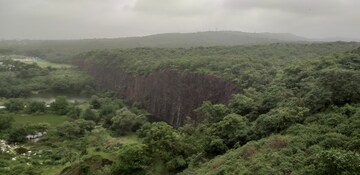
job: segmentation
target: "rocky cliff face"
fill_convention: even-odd
[[[185,116],[190,116],[197,120],[193,110],[200,106],[202,102],[208,100],[214,103],[226,103],[233,93],[237,92],[239,89],[231,82],[211,76],[194,73],[183,73],[173,70],[160,71],[152,73],[146,77],[142,76],[135,76],[127,73],[121,69],[110,66],[86,63],[77,63],[81,68],[89,73],[95,79],[96,83],[99,88],[111,90],[119,93],[121,97],[133,103],[135,102],[143,105],[149,112],[153,114],[153,120],[161,120],[171,124],[176,127],[181,126],[184,122]]]

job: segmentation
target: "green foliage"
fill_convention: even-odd
[[[143,128],[144,130],[140,131],[146,134],[143,136],[144,141],[148,146],[151,151],[157,154],[162,155],[167,153],[165,152],[170,152],[176,150],[177,143],[178,145],[181,139],[181,135],[173,128],[169,125],[163,122],[159,122],[155,123],[152,123],[150,127],[148,128]]]
[[[255,122],[255,132],[260,136],[264,136],[269,135],[272,133],[278,133],[286,129],[292,125],[297,123],[301,123],[304,120],[308,110],[307,108],[299,107],[278,107],[280,108],[275,108],[270,111],[269,113],[261,115]]]
[[[224,140],[224,142],[228,147],[232,147],[237,143],[241,145],[245,144],[250,131],[250,123],[247,118],[241,116],[236,114],[230,114],[226,116],[225,115],[224,119],[216,123],[212,126],[212,135],[218,136],[220,138]]]
[[[224,140],[218,137],[207,137],[205,143],[204,147],[204,151],[208,156],[212,157],[223,154],[229,149],[225,143],[224,144]]]
[[[232,150],[227,151],[226,153],[196,167],[192,167],[183,174],[214,174],[222,172],[241,174],[241,173],[248,174],[276,174],[280,172],[284,174],[357,174],[359,166],[359,152],[358,148],[359,144],[359,127],[353,127],[359,124],[360,119],[359,114],[360,109],[358,104],[354,104],[341,107],[335,107],[324,112],[309,116],[303,122],[303,124],[294,124],[281,132],[282,134],[268,136],[256,141],[249,141],[244,145]],[[212,148],[221,148],[221,142],[225,141],[217,136],[211,139],[213,143],[208,142],[207,145],[219,145]]]
[[[251,120],[255,120],[261,112],[262,111],[263,99],[264,99],[263,95],[252,88],[245,90],[244,95],[240,94],[234,94],[232,98],[229,103],[229,107],[232,111],[234,113],[239,114],[245,116]]]
[[[81,115],[82,110],[81,109],[81,108],[74,106],[70,106],[68,110],[68,111],[67,115],[73,119],[79,119]]]
[[[35,101],[31,101],[26,107],[26,111],[29,113],[44,112],[45,112],[46,109],[45,102]]]
[[[119,108],[114,104],[110,103],[106,103],[100,107],[99,114],[101,116],[114,116],[116,114],[116,110]]]
[[[7,171],[5,170],[4,174],[11,175],[41,175],[41,174],[40,170],[33,167],[34,166],[22,165],[18,165],[11,170],[12,171]],[[1,169],[0,172],[1,174]]]
[[[55,174],[112,174],[111,169],[113,162],[117,160],[115,156],[118,151],[124,146],[131,143],[142,143],[135,135],[127,135],[123,137],[113,137],[110,135],[111,131],[96,125],[93,120],[77,119],[77,117],[68,118],[67,116],[61,116],[50,113],[50,110],[40,113],[28,114],[25,110],[18,113],[11,113],[1,109],[0,121],[1,139],[5,139],[11,147],[22,147],[17,149],[19,153],[6,152],[0,151],[0,174],[22,174],[26,173]],[[69,111],[74,110],[75,115],[78,116],[83,106],[88,106],[88,103],[80,104],[75,103],[73,104],[68,104]],[[35,134],[39,132],[45,132],[47,133],[38,140],[27,141],[26,136]],[[104,103],[111,103],[114,105],[125,105],[119,100],[108,99],[101,102]],[[11,128],[12,118],[15,118],[15,124]],[[141,110],[135,110],[137,116],[141,114]],[[49,121],[52,125],[40,123]],[[96,114],[100,110],[91,109]],[[5,142],[1,141],[2,150]],[[23,168],[22,165],[32,168]],[[143,115],[138,118],[145,118]],[[135,128],[141,126],[133,126]]]
[[[82,118],[86,120],[90,120],[96,122],[100,121],[99,120],[99,119],[96,113],[92,110],[88,108],[86,109],[85,110],[83,114],[82,113]]]
[[[341,55],[336,55],[329,57],[323,57],[320,59],[298,65],[292,65],[285,69],[283,80],[288,88],[294,91],[299,97],[303,97],[306,105],[313,112],[320,111],[331,105],[343,105],[347,103],[352,103],[360,101],[359,94],[360,94],[359,81],[360,76],[358,63],[360,58],[360,55],[346,53]]]
[[[88,156],[84,156],[84,157],[82,160],[72,163],[70,167],[65,168],[61,173],[62,174],[76,174],[93,175],[100,174],[98,173],[105,175],[110,175],[110,170],[107,170],[111,162],[109,160],[105,159],[98,155],[92,155],[94,156],[89,155]]]
[[[47,74],[46,70],[42,70],[37,64],[27,64],[22,62],[16,61],[9,59],[4,59],[6,60],[2,60],[2,64],[0,68],[0,72],[5,72],[10,71],[15,72],[17,78],[30,78],[35,76]]]
[[[83,119],[77,119],[79,120],[75,120],[75,125],[76,123],[77,127],[78,125],[82,133],[87,132],[89,132],[95,128],[95,122],[91,121],[88,121]]]
[[[60,137],[70,139],[75,139],[83,136],[88,132],[89,132],[94,129],[95,125],[96,124],[92,121],[88,121],[83,119],[78,119],[80,120],[76,120],[73,122],[65,122],[61,124],[56,127],[55,134]]]
[[[141,174],[146,174],[145,170],[150,163],[150,159],[147,150],[147,146],[143,144],[131,144],[123,146],[120,150],[119,149],[117,161],[112,166],[112,171],[111,169],[112,174],[116,175],[120,175]]]
[[[58,136],[67,138],[72,139],[79,137],[81,135],[81,131],[79,126],[76,123],[72,122],[64,122],[64,123],[56,127],[56,133]]]
[[[90,102],[89,102],[93,109],[94,108],[95,109],[99,109],[101,107],[101,103],[99,97],[98,97],[94,95],[92,96],[91,97]]]
[[[147,145],[148,149],[148,153],[152,156],[151,157],[165,165],[164,172],[177,172],[182,170],[187,167],[188,163],[186,158],[193,154],[195,148],[189,143],[185,142],[184,137],[181,133],[176,130],[169,125],[163,122],[156,122],[151,124],[145,125],[138,131],[139,135],[143,138],[143,143]]]
[[[360,156],[358,153],[346,151],[345,150],[329,149],[331,150],[323,151],[317,154],[314,161],[315,167],[314,174],[323,175],[333,175],[352,174],[356,174],[360,172]]]
[[[12,112],[18,112],[24,109],[24,104],[22,100],[20,99],[9,99],[4,105],[7,111]]]
[[[8,59],[0,59],[1,64],[0,67],[0,97],[12,98],[29,97],[34,92],[39,91],[43,92],[68,93],[70,92],[75,93],[85,93],[93,91],[93,85],[89,77],[84,73],[79,71],[74,68],[70,67],[61,68],[43,68],[37,65],[37,61],[31,64],[13,60],[11,60],[17,56],[8,56]]]
[[[24,126],[25,127],[20,127],[14,128],[10,131],[7,141],[11,143],[20,143],[26,141],[26,135],[30,134],[29,133],[28,128]]]
[[[183,49],[142,48],[115,50],[99,50],[81,54],[76,57],[75,61],[81,65],[91,63],[120,68],[132,74],[143,75],[147,75],[153,72],[166,69],[174,69],[187,72],[197,72],[203,74],[208,74],[213,75],[236,82],[241,89],[246,89],[251,87],[257,89],[262,89],[276,77],[278,69],[282,69],[284,65],[288,64],[295,60],[312,60],[317,57],[324,55],[332,54],[349,50],[359,47],[358,43],[339,43],[309,44],[277,44],[244,46],[222,47],[202,47]]]
[[[67,101],[67,98],[64,96],[58,96],[53,103],[50,104],[50,107],[52,111],[59,115],[63,115],[67,114],[69,109],[69,105]]]
[[[95,51],[79,55],[75,62],[80,65],[94,64],[119,68],[131,74],[146,76],[157,71],[172,69],[182,72],[192,72],[214,76],[229,80],[236,83],[241,91],[233,96],[228,105],[205,102],[195,111],[197,121],[189,123],[180,130],[184,133],[173,134],[170,128],[153,124],[145,124],[138,134],[144,138],[144,143],[148,145],[151,157],[159,155],[168,167],[186,167],[188,163],[187,158],[191,159],[194,165],[200,164],[207,159],[220,154],[224,154],[225,158],[212,164],[205,170],[194,174],[206,174],[210,171],[214,174],[305,174],[312,171],[312,167],[304,168],[313,158],[306,159],[323,150],[333,148],[354,150],[359,143],[357,139],[359,134],[356,128],[358,122],[356,110],[347,108],[343,114],[332,109],[348,104],[354,104],[359,102],[359,55],[356,50],[342,54],[323,56],[338,52],[340,48],[348,50],[359,46],[355,44],[348,48],[345,43],[328,43],[324,44],[273,44],[258,46],[214,47],[208,48],[172,49],[143,48],[122,50]],[[161,130],[164,135],[173,139],[172,143],[177,144],[176,137],[189,142],[196,151],[185,154],[179,154],[178,150],[169,146],[161,134],[154,134]],[[241,156],[232,154],[232,149],[241,150]],[[277,133],[285,135],[273,138],[269,135]],[[156,145],[157,151],[152,151],[152,145]],[[250,142],[256,142],[251,146],[247,146]],[[214,161],[222,158],[218,155]],[[183,168],[170,169],[179,171]],[[185,145],[179,144],[178,149]]]
[[[202,118],[199,120],[204,120],[208,122],[213,123],[220,121],[225,116],[229,113],[229,110],[225,105],[221,104],[212,104],[211,102],[207,101],[205,101],[200,107],[195,110],[196,114]]]
[[[69,86],[66,80],[58,80],[60,81],[56,81],[51,84],[51,89],[55,91],[56,92],[66,92],[67,89],[69,89]]]
[[[11,128],[14,121],[14,118],[11,116],[0,116],[0,131],[7,130],[5,129],[9,129]]]
[[[163,122],[147,123],[143,112],[136,107],[125,108],[122,101],[113,100],[114,94],[93,96],[90,101],[90,109],[86,109],[83,114],[83,119],[63,123],[54,128],[43,125],[32,125],[9,128],[6,123],[11,123],[11,118],[1,118],[8,115],[8,111],[3,111],[4,115],[0,115],[0,126],[10,142],[24,142],[24,135],[39,131],[49,130],[48,136],[36,144],[27,143],[29,147],[36,145],[44,152],[42,162],[31,162],[33,167],[56,166],[65,174],[173,174],[181,172],[185,174],[341,174],[357,174],[359,170],[360,125],[359,70],[359,49],[337,55],[321,56],[359,46],[355,43],[324,43],[320,44],[272,44],[260,46],[246,46],[176,49],[142,48],[122,50],[95,51],[79,55],[75,62],[81,66],[92,64],[121,68],[128,73],[145,76],[157,71],[172,69],[183,72],[192,72],[211,75],[235,82],[241,90],[230,99],[229,104],[217,104],[205,101],[195,112],[197,117],[191,116],[197,121],[188,121],[186,126],[176,129]],[[24,95],[34,90],[50,90],[64,92],[74,89],[78,93],[90,85],[79,75],[68,69],[39,69],[32,65],[25,71],[17,70],[10,72],[7,66],[0,71],[0,94],[6,94],[7,97]],[[67,104],[67,100],[60,96],[51,106],[51,110],[61,115],[68,114],[74,119],[79,119],[81,108]],[[111,137],[109,133],[124,135],[137,131],[140,138],[131,145],[127,145],[129,139]],[[0,162],[0,165],[16,167],[15,162]],[[103,162],[104,157],[114,161],[112,166]],[[112,132],[95,125],[95,121],[109,128]],[[26,171],[22,166],[14,171],[19,174]],[[118,157],[113,159],[114,151],[118,151]],[[44,84],[50,87],[44,89]],[[38,82],[44,83],[38,86]]]
[[[146,120],[145,116],[141,115],[137,115],[133,113],[126,108],[122,108],[121,110],[117,111],[115,116],[111,119],[112,124],[110,127],[110,129],[121,135],[123,135],[130,132],[133,132],[139,129],[146,121]]]

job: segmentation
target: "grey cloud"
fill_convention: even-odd
[[[205,0],[137,0],[135,4],[134,5],[133,9],[138,12],[157,15],[161,15],[176,16],[180,15],[185,16],[193,16],[206,14],[212,11],[217,10],[217,8],[221,1],[217,0],[211,0],[213,1]]]
[[[356,1],[338,0],[268,0],[264,1],[252,0],[223,0],[223,6],[230,9],[240,10],[259,9],[276,10],[285,12],[290,13],[298,13],[304,15],[317,15],[321,14],[330,15],[336,13],[340,13],[344,12],[344,10],[353,8],[354,3],[360,5]]]
[[[237,30],[249,32],[287,32],[309,37],[335,37],[339,36],[359,38],[360,24],[360,1],[355,0],[241,0],[0,0],[0,38],[61,39],[116,37],[140,35],[169,32],[193,32],[211,30]]]
[[[64,38],[68,39],[73,38],[83,38],[96,37],[103,35],[100,33],[106,33],[110,32],[105,28],[116,23],[117,20],[125,20],[126,16],[117,14],[120,11],[126,11],[126,1],[108,0],[79,0],[75,1],[71,0],[33,0],[29,1],[25,0],[0,0],[1,9],[0,14],[0,37],[7,38],[37,38],[41,39],[54,38]]]

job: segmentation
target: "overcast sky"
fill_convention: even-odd
[[[225,30],[252,32],[264,32],[291,33],[311,38],[341,37],[360,38],[360,0],[0,0],[0,39],[70,39],[93,38],[105,38],[146,35],[159,33],[180,32],[189,32]]]

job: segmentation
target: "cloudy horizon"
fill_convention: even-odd
[[[181,33],[207,31],[230,31],[284,33],[290,33],[309,38],[329,38],[338,37],[359,39],[360,23],[360,1],[354,0],[319,0],[315,1],[305,0],[301,1],[289,0],[269,0],[265,1],[243,0],[170,0],[76,0],[31,0],[0,0],[0,39],[74,39],[97,38],[112,38],[132,36],[141,36],[162,33]]]

